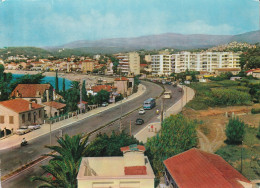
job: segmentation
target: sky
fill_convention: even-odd
[[[259,26],[259,3],[253,0],[0,0],[0,47],[15,46],[36,46],[40,47],[47,46],[56,46],[79,40],[95,40],[107,38],[135,37],[149,35],[167,33],[196,34],[207,34],[230,35],[238,34],[251,31],[258,30]]]

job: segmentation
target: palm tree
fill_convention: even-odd
[[[76,135],[71,137],[67,135],[66,134],[64,138],[60,137],[57,141],[59,145],[57,146],[45,146],[48,148],[56,152],[56,154],[48,154],[44,155],[53,157],[48,164],[40,167],[48,173],[52,175],[52,177],[38,177],[36,176],[32,177],[32,181],[43,181],[45,184],[38,186],[41,187],[56,187],[73,188],[77,188],[77,182],[76,178],[78,173],[78,171],[82,156],[86,156],[87,152],[86,148],[88,141],[88,137],[84,139],[81,135]]]

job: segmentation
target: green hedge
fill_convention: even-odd
[[[236,105],[249,104],[251,99],[251,98],[250,94],[232,89],[228,89],[217,88],[213,89],[212,90],[212,95],[214,99],[215,105]]]

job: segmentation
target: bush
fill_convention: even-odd
[[[260,124],[259,122],[258,133],[257,131],[257,136],[260,140]]]
[[[249,104],[250,102],[251,97],[250,94],[232,89],[228,89],[216,88],[214,89],[212,89],[212,94],[216,105],[234,105]]]
[[[242,121],[237,117],[235,118],[231,118],[226,126],[226,130],[225,130],[227,138],[227,140],[226,140],[228,144],[241,144],[243,140],[245,133],[245,123]]]
[[[256,114],[260,113],[260,108],[254,109],[256,108],[252,108],[251,111],[252,114]]]

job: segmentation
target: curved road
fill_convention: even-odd
[[[121,113],[121,105],[122,105],[122,114],[124,115],[142,105],[144,100],[151,97],[155,98],[160,95],[163,90],[161,86],[150,82],[142,81],[142,84],[146,86],[146,91],[140,96],[130,101],[109,109],[90,117],[80,121],[74,123],[67,127],[62,128],[63,134],[75,135],[81,133],[90,132],[120,117]],[[49,149],[44,148],[44,145],[49,145],[49,134],[47,134],[29,142],[31,143],[25,147],[17,147],[10,149],[0,151],[0,156],[2,163],[1,167],[2,175],[7,174],[21,166],[37,158],[43,154],[50,152]],[[145,115],[139,115],[137,111],[133,112],[122,119],[122,128],[127,132],[129,132],[129,128],[130,120],[132,121],[132,134],[135,134],[139,131],[151,121],[158,121],[156,113],[155,114],[156,109],[160,109],[162,99],[156,100],[157,106],[151,110],[146,111]],[[30,169],[18,176],[10,179],[3,183],[2,187],[15,187],[19,185],[19,187],[36,187],[40,182],[35,182],[31,183],[29,180],[29,177],[36,174],[39,175],[44,172],[39,168],[39,165],[35,165],[37,166]],[[173,95],[173,99],[165,99],[164,105],[166,109],[173,105],[176,101],[180,99],[182,93],[176,91],[178,89],[168,85],[165,85],[165,88],[172,91]],[[118,120],[98,132],[105,132],[109,134],[112,130],[119,131],[119,126],[120,122]],[[141,117],[145,121],[145,125],[139,126],[135,125],[134,122],[137,117]],[[56,140],[55,136],[59,134],[59,130],[52,132],[52,144],[56,144],[55,140]],[[95,135],[90,136],[90,140],[94,139]]]

